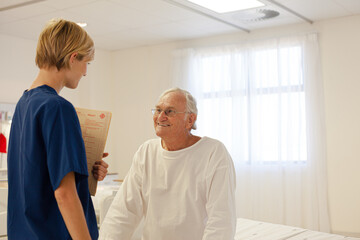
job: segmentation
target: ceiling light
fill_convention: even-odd
[[[77,23],[79,26],[83,28],[87,26],[87,23]]]
[[[266,6],[262,2],[255,0],[206,0],[188,0],[188,1],[196,4],[216,12],[221,13],[231,12],[236,11],[253,8],[257,7]]]

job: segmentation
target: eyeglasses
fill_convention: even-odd
[[[155,116],[157,116],[161,114],[161,112],[164,112],[166,116],[170,117],[174,117],[176,114],[181,113],[191,113],[189,112],[179,112],[175,110],[171,109],[167,109],[163,110],[159,108],[155,109],[151,109],[152,114]]]

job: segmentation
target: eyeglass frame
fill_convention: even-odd
[[[161,114],[163,111],[164,113],[167,117],[174,117],[176,114],[181,113],[192,113],[188,111],[184,112],[179,112],[173,109],[167,109],[163,110],[159,108],[154,108],[156,109],[151,109],[151,111],[153,115],[153,116],[157,116]],[[171,111],[170,113],[167,111]],[[170,114],[171,116],[168,115]],[[174,113],[171,113],[172,112]],[[171,115],[172,114],[174,115]]]

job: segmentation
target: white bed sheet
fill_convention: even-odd
[[[339,235],[320,232],[294,227],[284,225],[268,223],[246,219],[240,218],[237,221],[237,226],[234,240],[360,240],[360,238],[347,237]]]

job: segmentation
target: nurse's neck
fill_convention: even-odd
[[[65,72],[60,70],[60,71],[55,67],[47,69],[41,68],[36,78],[28,90],[30,90],[43,85],[46,85],[54,89],[59,94],[62,89],[64,86],[65,76]]]

